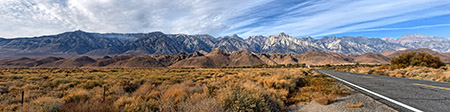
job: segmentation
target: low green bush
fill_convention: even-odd
[[[411,66],[422,66],[434,68],[438,68],[442,66],[445,66],[445,63],[442,62],[439,57],[435,57],[429,54],[425,53],[407,52],[409,53],[404,53],[398,56],[391,59],[391,69],[395,69],[404,68]]]

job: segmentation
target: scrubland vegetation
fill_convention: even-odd
[[[335,80],[323,75],[313,75],[311,70],[303,68],[239,68],[175,69],[151,68],[105,69],[98,69],[0,69],[0,111],[91,111],[93,112],[104,111],[112,112],[117,111],[206,111],[210,112],[225,111],[283,111],[288,106],[300,102],[316,101],[322,104],[328,104],[335,101],[335,97],[347,94],[332,82]],[[21,103],[22,97],[21,92],[24,92],[24,104]]]
[[[401,77],[417,79],[430,80],[448,82],[450,82],[450,69],[449,71],[450,66],[444,64],[438,57],[434,57],[428,54],[424,53],[419,53],[411,52],[409,53],[405,53],[398,56],[392,59],[390,65],[386,64],[379,66],[327,66],[322,68],[342,71],[360,73],[372,74],[377,75],[385,75],[393,77]]]
[[[389,65],[380,65],[382,66],[374,67],[353,67],[349,66],[331,67],[327,68],[329,69],[348,72],[361,73],[379,75],[384,75],[394,77],[400,77],[417,79],[438,81],[449,82],[450,82],[450,66],[445,66],[438,68],[432,68],[420,66],[409,67],[405,68],[396,69],[392,70]]]
[[[409,53],[404,53],[398,56],[391,59],[391,69],[395,69],[404,68],[411,66],[420,66],[434,68],[439,68],[446,65],[442,62],[439,57],[435,57],[429,54],[424,53],[408,52]]]

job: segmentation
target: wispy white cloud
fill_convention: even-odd
[[[259,6],[267,2],[267,0],[254,0],[250,1],[232,0],[219,1],[205,0],[2,0],[0,3],[0,21],[2,24],[0,27],[0,36],[9,37],[42,35],[43,34],[54,34],[62,32],[81,29],[82,30],[97,32],[143,32],[162,31],[166,33],[186,33],[190,34],[205,33],[214,35],[218,35],[231,27],[226,21],[238,15],[243,15],[250,7]]]
[[[373,31],[385,31],[400,30],[404,30],[419,29],[427,28],[440,27],[450,26],[450,24],[437,24],[433,25],[426,25],[418,26],[408,27],[392,28],[380,28],[368,29],[360,30],[356,30],[353,32],[358,32]]]
[[[216,36],[238,34],[244,37],[252,35],[273,35],[281,32],[285,32],[294,36],[322,36],[348,32],[390,30],[399,30],[403,28],[379,28],[379,27],[392,24],[426,18],[450,14],[450,1],[434,0],[365,0],[361,1],[349,0],[311,0],[307,1],[289,0],[253,0],[247,1],[235,0],[124,0],[0,0],[0,36],[8,37],[27,36],[34,36],[46,34],[52,34],[79,29],[96,32],[141,32],[162,31],[166,33],[209,34]],[[413,28],[436,27],[438,26],[418,26]]]
[[[389,0],[378,0],[376,1],[329,1],[325,3],[320,2],[311,4],[308,6],[302,7],[296,10],[303,10],[308,9],[309,12],[313,12],[315,13],[303,15],[302,11],[288,12],[288,14],[281,14],[280,19],[275,21],[284,21],[282,22],[273,22],[273,24],[266,25],[252,26],[258,28],[258,30],[250,30],[242,34],[247,35],[256,33],[259,34],[275,34],[281,31],[286,32],[295,36],[322,36],[340,33],[349,32],[356,30],[371,28],[413,20],[443,15],[450,13],[449,6],[450,1],[430,0],[423,1],[419,0],[412,1],[408,0],[387,1]],[[235,32],[239,32],[239,30],[232,30]],[[447,6],[447,8],[437,8]],[[308,8],[313,7],[315,8]]]
[[[323,32],[315,35],[311,35],[314,37],[323,36],[341,33],[350,32],[357,32],[368,28],[372,28],[382,26],[398,23],[402,22],[409,21],[417,19],[422,19],[424,18],[437,16],[442,15],[450,14],[450,10],[444,11],[446,10],[442,11],[438,11],[430,13],[414,14],[409,14],[401,15],[394,17],[387,18],[381,19],[374,21],[357,24],[344,27],[336,28],[329,31]]]

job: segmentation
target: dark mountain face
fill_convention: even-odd
[[[215,49],[221,49],[229,53],[240,50],[247,50],[256,53],[286,53],[301,54],[309,51],[332,52],[336,52],[346,54],[353,54],[376,53],[382,52],[386,50],[394,50],[414,48],[418,46],[412,46],[413,43],[419,43],[420,47],[431,48],[434,50],[442,48],[440,51],[448,51],[449,39],[441,38],[437,39],[420,35],[410,36],[396,40],[392,39],[386,39],[359,37],[324,37],[320,39],[314,39],[310,37],[300,38],[294,38],[286,34],[282,33],[268,37],[262,36],[254,36],[244,39],[235,35],[216,38],[209,35],[164,34],[160,32],[123,34],[117,33],[109,33],[105,34],[95,33],[91,33],[80,31],[68,32],[56,35],[44,36],[29,38],[24,38],[6,39],[0,38],[0,57],[16,57],[25,56],[30,57],[55,56],[70,57],[83,55],[96,56],[127,54],[141,55],[146,54],[165,54],[192,53],[199,51],[211,52]],[[416,41],[419,37],[420,42]]]
[[[175,38],[177,42],[178,41],[182,43],[179,44],[186,46],[183,48],[184,52],[191,53],[197,51],[203,51],[210,52],[217,41],[217,39],[209,35],[189,35],[180,34],[176,35],[168,35],[172,38]]]
[[[127,52],[124,53],[128,54],[133,54],[137,55],[146,54],[171,54],[176,53],[183,52],[183,46],[180,46],[180,42],[175,39],[177,38],[172,38],[160,32],[155,32],[151,33],[145,34],[140,34],[138,35],[138,39],[134,41],[129,41],[125,44],[124,48],[128,48]]]
[[[91,51],[102,49],[114,49],[114,52],[120,52],[126,50],[120,47],[124,42],[118,39],[106,38],[88,33],[80,31],[71,32],[63,33],[58,35],[50,36],[46,36],[31,38],[8,39],[10,40],[1,46],[1,48],[4,49],[19,51],[29,54],[36,53],[36,54],[47,53],[54,54],[52,53],[71,54],[83,54],[87,53]],[[108,55],[107,53],[103,55]]]
[[[130,54],[140,55],[143,54],[174,54],[184,52],[191,53],[202,50],[208,52],[212,50],[218,39],[208,35],[184,35],[180,34],[176,35],[166,35],[161,32],[126,34],[121,34],[113,33],[109,34],[89,33],[81,31],[76,31],[74,32],[68,32],[56,35],[36,37],[32,38],[0,39],[0,52],[9,55],[2,55],[1,57],[32,56],[74,56],[81,55],[102,56],[107,55]]]
[[[0,46],[1,46],[9,42],[10,40],[2,38],[0,38]]]
[[[230,52],[240,50],[246,50],[255,51],[250,48],[250,45],[241,38],[236,35],[232,35],[234,36],[226,36],[222,38],[218,41],[214,47],[220,49],[225,50],[223,51]]]

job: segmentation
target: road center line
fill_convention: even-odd
[[[390,102],[398,105],[405,108],[415,112],[424,112],[421,110],[417,109],[413,107],[400,102],[395,100],[382,95],[369,90],[354,84],[342,79],[335,76],[327,73],[325,72],[320,72],[323,73],[338,80],[347,84],[354,87],[371,94],[386,100]]]
[[[450,88],[441,87],[437,86],[428,85],[424,84],[412,83],[415,85],[417,85],[427,87],[435,88],[439,89],[450,90]]]

